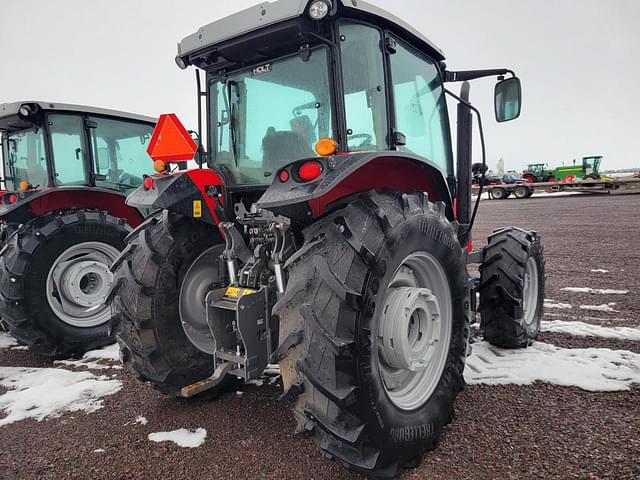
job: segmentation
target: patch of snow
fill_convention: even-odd
[[[590,272],[595,273],[609,273],[609,270],[603,269],[591,269]]]
[[[27,350],[30,348],[27,346],[19,346],[21,345],[17,346],[11,347],[11,350]]]
[[[578,321],[568,321],[554,320],[552,321],[545,321],[541,322],[541,330],[546,332],[565,333],[576,336],[583,336],[609,338],[625,340],[640,341],[640,329],[628,327],[609,327],[591,324]]]
[[[580,309],[593,311],[612,312],[610,313],[620,312],[617,310],[613,309],[611,305],[607,304],[603,304],[601,305],[580,305]]]
[[[9,333],[5,332],[0,332],[0,348],[7,348],[14,347],[18,346],[18,343]]]
[[[623,290],[601,289],[596,289],[585,287],[566,287],[561,290],[574,293],[582,293],[599,294],[603,295],[607,294],[616,295],[625,295],[629,293],[629,290]]]
[[[101,449],[96,449],[92,452],[97,453],[102,453],[106,452],[106,450],[99,448]]]
[[[244,392],[240,391],[236,391],[236,395],[239,396],[245,395],[244,394]]]
[[[263,386],[264,385],[264,381],[259,379],[254,379],[256,380],[251,380],[246,382],[246,384],[255,385],[259,387]]]
[[[201,446],[204,442],[208,432],[203,428],[199,428],[194,431],[192,431],[185,429],[180,429],[168,432],[160,432],[150,433],[148,436],[149,440],[156,442],[161,442],[170,441],[184,448],[195,448]]]
[[[119,357],[119,348],[117,344],[113,344],[104,348],[87,352],[80,360],[60,360],[53,362],[55,363],[79,368],[83,368],[99,370],[106,369],[122,369]],[[106,364],[96,362],[94,360],[111,362]]]
[[[0,426],[9,424],[28,418],[33,418],[39,421],[49,417],[57,417],[67,412],[80,411],[91,413],[104,407],[102,397],[114,394],[122,388],[122,382],[115,380],[110,380],[103,376],[98,377],[89,372],[78,372],[61,369],[51,368],[0,367],[0,385],[9,389],[6,393],[0,396],[0,410],[8,416],[0,420]]]
[[[640,355],[629,351],[600,348],[574,349],[567,349],[540,342],[535,343],[526,349],[510,350],[499,349],[486,342],[478,342],[473,345],[473,353],[467,360],[467,365],[464,373],[465,381],[469,384],[507,384],[528,385],[538,381],[565,386],[575,386],[588,391],[627,391],[632,383],[640,383]]]
[[[556,303],[551,301],[545,300],[544,305],[545,308],[554,309],[569,309],[573,308],[571,304],[563,303]]]
[[[120,363],[120,352],[119,347],[117,343],[99,349],[90,351],[84,354],[82,359],[89,360],[100,359],[105,360],[109,360]]]
[[[143,416],[138,416],[137,418],[136,416],[135,422],[143,425],[147,425],[148,424],[148,420]]]
[[[629,351],[604,349],[605,348],[567,349],[540,342],[535,343],[527,349],[509,350],[500,349],[485,342],[478,342],[473,345],[473,353],[467,360],[467,367],[464,374],[466,382],[470,384],[510,384],[527,385],[538,381],[565,386],[574,386],[590,391],[627,391],[632,383],[640,383],[640,355]]]

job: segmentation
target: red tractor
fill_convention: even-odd
[[[125,205],[126,195],[142,184],[144,172],[152,171],[146,152],[156,121],[152,118],[90,107],[40,102],[19,102],[0,105],[0,127],[5,191],[0,198],[0,321],[18,341],[39,354],[57,358],[81,354],[85,351],[114,341],[109,324],[111,313],[104,301],[113,283],[110,265],[124,247],[126,235],[144,220],[143,210]]]
[[[476,209],[471,205],[472,111],[479,113],[469,102],[469,79],[498,76],[495,97],[497,121],[508,121],[520,116],[520,81],[510,69],[447,71],[443,52],[410,25],[361,0],[282,0],[255,6],[203,27],[180,43],[176,63],[182,68],[193,66],[205,72],[207,107],[208,151],[201,169],[151,176],[126,200],[131,206],[159,210],[129,236],[129,245],[114,264],[115,283],[111,298],[119,343],[126,363],[161,392],[175,396],[217,395],[261,375],[268,363],[279,363],[286,397],[292,401],[299,431],[313,432],[321,452],[364,474],[388,478],[418,464],[424,451],[435,447],[444,427],[453,419],[455,397],[464,385],[463,371],[469,350],[470,322],[480,311],[485,339],[499,346],[515,348],[528,346],[539,332],[544,294],[544,267],[541,240],[535,232],[509,227],[496,231],[483,251],[471,253],[469,247]],[[457,159],[454,163],[446,95],[458,99]],[[470,278],[466,265],[480,263],[481,278]],[[463,82],[459,96],[445,88],[452,82]]]

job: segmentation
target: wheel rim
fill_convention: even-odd
[[[119,250],[108,244],[100,242],[85,242],[71,247],[63,252],[54,262],[47,276],[46,294],[49,305],[57,317],[63,322],[73,327],[90,328],[106,323],[110,318],[110,308],[104,303],[113,283],[113,275],[110,270],[110,266],[119,254]]]
[[[378,330],[378,359],[385,391],[392,402],[398,407],[404,410],[413,410],[425,404],[436,389],[446,365],[452,329],[452,305],[450,289],[445,271],[435,257],[425,252],[419,252],[409,256],[403,261],[394,274],[386,293]]]
[[[523,300],[523,315],[525,324],[530,327],[534,324],[536,319],[539,288],[538,267],[535,258],[531,257],[526,263],[524,275]]]
[[[194,346],[205,353],[213,354],[215,350],[215,342],[206,321],[206,307],[205,303],[206,295],[212,290],[221,286],[222,276],[219,269],[219,258],[224,248],[224,245],[215,245],[202,253],[191,265],[184,277],[180,291],[179,300],[179,311],[182,327],[187,337]]]

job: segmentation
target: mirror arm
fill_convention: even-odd
[[[486,69],[486,70],[448,71],[444,71],[444,82],[455,82],[468,81],[480,78],[495,76],[503,76],[510,73],[514,78],[516,75],[512,70],[506,69]]]

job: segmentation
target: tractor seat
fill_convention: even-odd
[[[309,144],[305,142],[301,134],[293,131],[276,131],[274,127],[269,127],[265,136],[262,142],[263,156],[263,169],[273,172],[288,162],[300,159],[315,157],[315,155]]]

